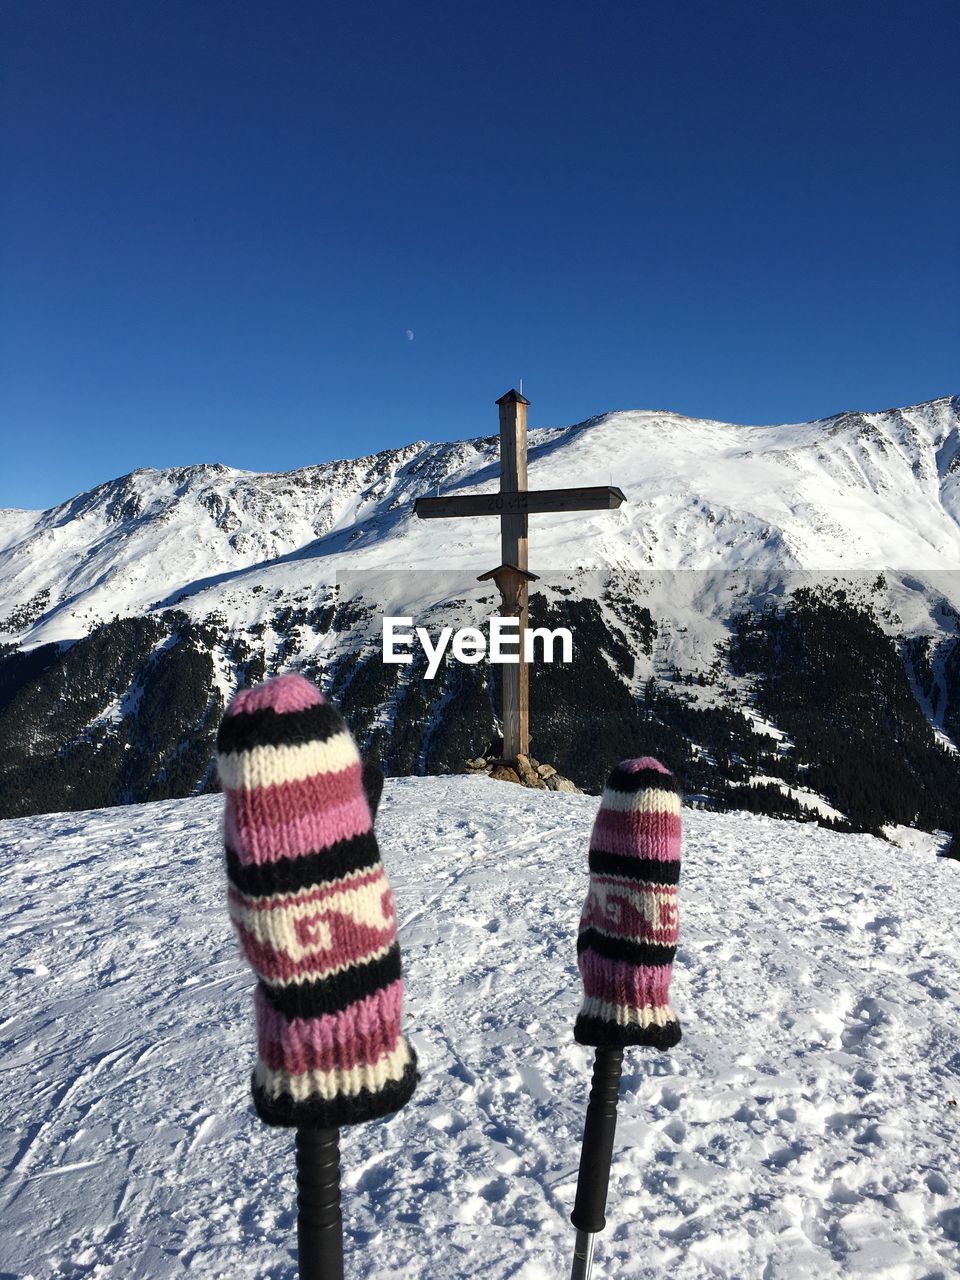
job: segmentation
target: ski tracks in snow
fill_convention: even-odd
[[[958,1274],[960,1156],[957,1129],[960,1075],[956,866],[863,838],[758,817],[684,811],[680,944],[671,994],[685,1037],[671,1052],[627,1050],[605,1229],[597,1244],[597,1273],[646,1280],[663,1277],[787,1280],[867,1274],[898,1280],[945,1280]],[[154,1280],[180,1276],[294,1280],[296,1217],[292,1132],[268,1130],[253,1117],[247,1082],[254,1058],[252,979],[229,929],[218,827],[222,801],[215,797],[0,823],[1,918],[9,960],[4,973],[0,1278]],[[576,967],[576,929],[587,886],[586,852],[596,799],[528,791],[480,778],[389,779],[377,830],[395,892],[407,987],[406,1030],[419,1055],[423,1078],[411,1103],[394,1118],[341,1133],[347,1274],[361,1279],[546,1280],[570,1273],[572,1205],[593,1054],[571,1039],[582,990]]]
[[[200,1206],[182,1194],[204,1165],[199,1146],[243,1123],[242,1087],[232,1090],[235,1113],[224,1107],[219,1062],[231,1039],[218,1030],[225,1017],[238,1028],[246,983],[222,929],[222,894],[213,809],[209,803],[191,812],[174,803],[34,819],[14,850],[4,839],[16,824],[0,822],[0,854],[7,891],[3,907],[14,923],[12,985],[4,1007],[15,1010],[3,1027],[4,1177],[0,1187],[0,1211],[6,1232],[0,1245],[0,1264],[34,1277],[167,1275],[186,1251],[152,1243],[149,1234],[175,1234],[176,1213],[185,1209],[184,1243],[210,1226],[190,1223]],[[214,1197],[219,1198],[217,1157],[208,1160]],[[208,1099],[203,1099],[203,1071],[208,1075]]]

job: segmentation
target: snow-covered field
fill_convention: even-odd
[[[960,1275],[960,1120],[959,865],[876,841],[763,818],[684,810],[680,944],[671,994],[685,1034],[675,1051],[627,1050],[606,1227],[597,1245],[596,1278],[715,1277],[773,1280],[862,1275],[928,1280]],[[4,944],[0,1095],[4,1181],[0,1191],[0,1277],[155,1279],[184,1276],[293,1280],[296,1274],[293,1133],[266,1129],[254,1118],[247,1091],[253,1056],[252,977],[229,930],[218,828],[222,801],[210,798],[0,822],[0,919]],[[587,885],[586,848],[597,799],[525,790],[475,777],[388,780],[377,832],[398,902],[410,1032],[424,1075],[413,1102],[393,1119],[342,1132],[347,1276],[553,1280],[568,1275],[574,1234],[570,1222],[592,1053],[571,1039],[581,989],[574,958],[577,921]]]

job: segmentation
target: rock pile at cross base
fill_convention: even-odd
[[[534,789],[542,789],[581,794],[580,789],[569,779],[559,774],[555,767],[547,763],[541,763],[527,754],[520,754],[509,761],[496,754],[465,761],[465,771],[471,774],[484,773],[493,779],[516,783]]]

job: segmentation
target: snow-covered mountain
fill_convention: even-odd
[[[618,512],[540,516],[531,519],[530,566],[535,572],[617,568],[648,570],[956,571],[960,566],[960,400],[960,395],[879,413],[846,413],[812,423],[757,427],[705,421],[659,412],[614,412],[569,427],[530,431],[530,488],[616,483],[628,497]],[[411,507],[420,494],[494,491],[498,486],[498,440],[493,437],[441,444],[417,443],[354,460],[333,462],[277,475],[242,472],[217,464],[162,470],[140,469],[42,513],[0,512],[0,638],[26,645],[74,639],[115,615],[140,614],[187,593],[190,613],[211,612],[258,584],[287,591],[361,570],[457,570],[481,572],[498,562],[495,520],[418,521]]]
[[[572,426],[529,432],[530,488],[617,484],[628,499],[617,511],[532,516],[529,567],[540,576],[531,605],[537,618],[574,630],[574,667],[533,671],[534,750],[587,787],[600,782],[594,740],[619,734],[625,745],[642,723],[668,753],[688,792],[712,802],[820,813],[870,829],[913,822],[948,832],[960,828],[960,772],[955,752],[960,740],[960,396],[880,413],[845,413],[813,423],[745,427],[649,411],[609,413]],[[498,438],[439,443],[418,442],[380,454],[268,476],[216,465],[132,472],[45,512],[0,511],[0,815],[189,794],[210,784],[209,747],[222,707],[236,685],[293,665],[319,680],[343,704],[360,739],[394,774],[450,771],[486,748],[498,730],[497,669],[446,663],[436,681],[424,681],[424,663],[387,668],[380,658],[382,616],[410,615],[429,627],[479,623],[498,606],[476,577],[499,562],[499,531],[495,519],[417,520],[412,503],[420,495],[495,491],[499,483]],[[867,748],[849,750],[849,724],[867,736]],[[810,729],[811,718],[830,724],[827,739]],[[872,781],[841,776],[859,767]]]
[[[673,1050],[626,1050],[604,1233],[598,1236],[595,1275],[613,1280],[831,1280],[868,1275],[894,1280],[956,1277],[960,1237],[960,1017],[957,864],[935,859],[928,847],[897,849],[868,835],[844,835],[760,816],[683,811],[680,938],[670,993],[684,1036]],[[0,1075],[5,1180],[0,1188],[0,1274],[25,1280],[175,1280],[295,1280],[296,1202],[293,1134],[269,1130],[253,1116],[248,1081],[256,1050],[250,974],[227,919],[218,797],[0,823],[4,1070]],[[411,1102],[391,1119],[341,1131],[346,1275],[359,1280],[555,1280],[570,1273],[574,1233],[570,1222],[593,1055],[571,1035],[583,990],[576,968],[576,928],[587,887],[587,846],[598,801],[471,778],[388,779],[376,829],[396,897],[406,987],[405,1028],[418,1053],[423,1078]]]

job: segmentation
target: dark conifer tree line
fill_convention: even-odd
[[[707,672],[638,681],[637,658],[654,654],[659,628],[647,609],[620,592],[597,601],[568,593],[530,595],[531,626],[569,628],[575,638],[573,663],[538,663],[530,669],[531,752],[588,791],[599,794],[612,763],[638,752],[658,756],[676,773],[689,801],[877,833],[887,822],[960,832],[960,764],[935,736],[910,683],[905,657],[921,695],[929,700],[934,688],[928,645],[905,645],[901,654],[870,612],[838,591],[800,589],[789,603],[735,617],[727,659],[730,671],[748,685],[757,712],[786,736],[783,742],[763,732],[739,708],[698,702],[696,688],[717,683],[725,669],[721,653]],[[175,610],[112,621],[70,645],[47,645],[29,652],[0,648],[0,817],[191,795],[215,787],[210,757],[226,691],[296,665],[340,705],[363,749],[393,775],[459,772],[465,760],[488,753],[498,734],[502,668],[486,661],[467,666],[447,658],[433,681],[425,680],[426,658],[417,646],[407,667],[382,662],[377,616],[359,600],[340,601],[333,597],[285,599],[239,636],[220,615],[198,622]],[[941,662],[945,684],[944,726],[960,725],[960,639]],[[845,818],[822,818],[786,790],[792,786],[823,796]],[[435,631],[451,601],[414,621]],[[327,657],[317,656],[316,638],[329,633],[339,640]]]
[[[782,610],[774,607],[737,617],[730,657],[732,668],[740,674],[756,675],[756,705],[761,712],[791,736],[804,783],[827,798],[860,829],[876,832],[887,822],[953,831],[960,829],[960,761],[938,742],[916,698],[894,642],[884,634],[870,609],[852,603],[841,589],[814,591],[802,587]]]

